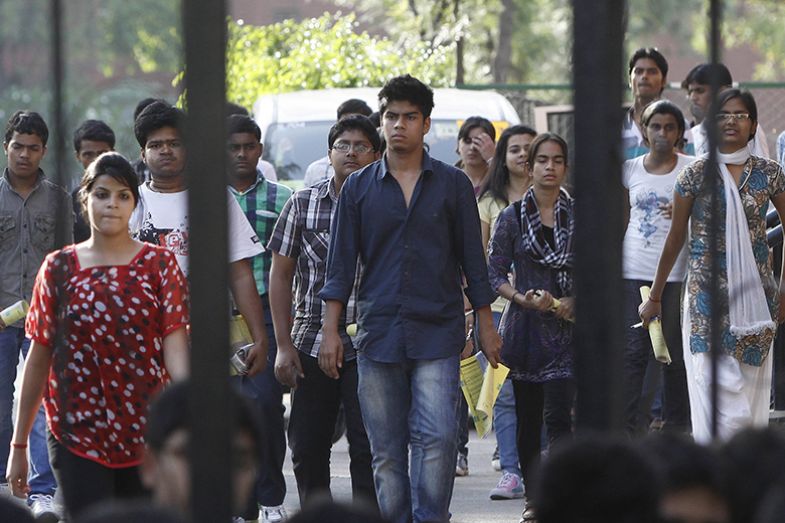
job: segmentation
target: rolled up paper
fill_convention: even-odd
[[[672,362],[663,334],[661,320],[659,319],[652,319],[649,323],[648,330],[656,360],[662,363],[669,364]],[[642,301],[648,300],[650,292],[650,286],[643,286],[639,288]]]
[[[2,322],[2,327],[7,327],[26,317],[29,307],[28,303],[24,300],[21,300],[1,311],[0,312],[0,322]]]

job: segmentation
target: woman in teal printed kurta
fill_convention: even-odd
[[[772,359],[769,355],[777,321],[782,321],[784,311],[779,308],[781,287],[774,281],[766,238],[765,216],[770,200],[782,217],[785,213],[785,176],[777,162],[749,155],[745,145],[753,138],[757,125],[757,108],[750,93],[729,89],[720,94],[718,116],[718,161],[721,170],[720,181],[714,184],[720,209],[718,243],[720,296],[718,301],[721,338],[718,375],[719,396],[718,409],[718,436],[726,438],[739,429],[751,425],[766,425],[768,417]],[[661,256],[649,300],[641,305],[640,314],[644,323],[661,314],[660,300],[663,286],[674,261],[686,238],[689,223],[689,260],[683,319],[684,346],[691,350],[685,354],[694,438],[703,443],[711,439],[712,406],[710,397],[711,379],[710,349],[711,307],[710,281],[711,275],[710,240],[711,186],[714,176],[707,180],[706,159],[699,159],[688,166],[679,174],[674,193],[673,223]],[[739,316],[750,301],[761,311],[754,326],[737,326]],[[737,271],[732,260],[735,252],[747,257],[747,270]],[[728,224],[738,216],[740,229]],[[741,229],[745,234],[734,234]]]

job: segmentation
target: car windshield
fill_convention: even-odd
[[[266,130],[264,141],[264,152],[263,159],[273,164],[279,180],[302,180],[308,165],[327,154],[327,138],[330,128],[335,123],[331,121],[317,122],[310,121],[273,124]],[[457,161],[456,144],[459,126],[457,120],[433,120],[430,131],[425,138],[431,156],[452,165]]]

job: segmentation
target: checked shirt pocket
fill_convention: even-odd
[[[307,228],[303,230],[303,247],[307,256],[316,264],[326,263],[329,248],[330,232],[328,227],[316,228],[311,229]]]

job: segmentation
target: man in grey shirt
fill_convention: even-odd
[[[56,242],[56,228],[62,223],[66,232],[62,244],[72,243],[73,215],[69,194],[46,178],[39,165],[46,152],[48,128],[39,113],[18,110],[7,123],[3,144],[7,165],[0,180],[0,294],[0,311],[22,299],[30,301],[34,282],[40,266],[48,253],[62,246]],[[26,357],[30,342],[24,335],[24,320],[0,328],[0,470],[4,479],[12,433],[12,409],[16,371],[20,352]],[[53,500],[56,482],[49,464],[43,407],[40,407],[29,441],[31,468],[28,502],[36,516],[48,521],[56,516]]]

